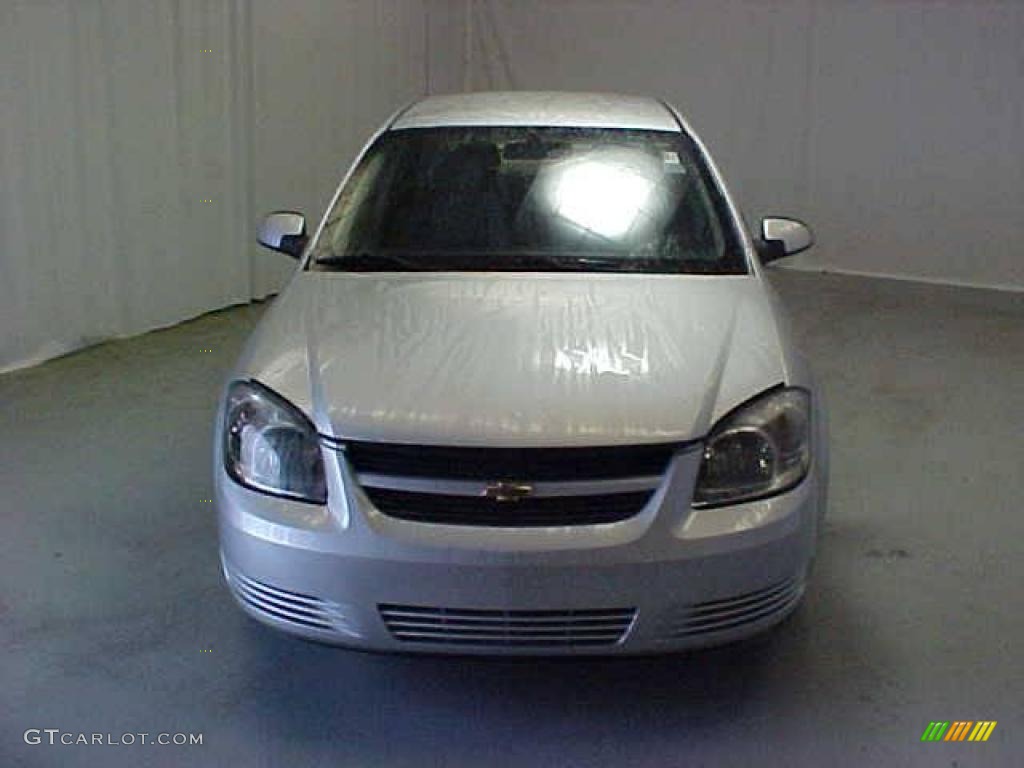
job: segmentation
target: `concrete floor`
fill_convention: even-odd
[[[221,379],[263,307],[253,306],[216,313],[169,330],[104,345],[0,379],[0,766],[187,765],[531,766],[800,765],[1019,765],[1024,751],[1024,617],[1024,511],[1024,295],[779,270],[774,275],[832,403],[833,496],[818,569],[803,608],[775,633],[737,646],[682,656],[633,660],[477,660],[368,655],[310,644],[276,634],[248,620],[233,606],[218,569],[209,459],[213,417]],[[76,733],[202,732],[203,746],[28,746],[21,737],[29,727]],[[998,720],[989,743],[923,744],[918,740],[929,720]]]

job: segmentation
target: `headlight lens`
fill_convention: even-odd
[[[805,477],[810,465],[810,397],[808,391],[797,388],[777,388],[757,397],[724,417],[715,427],[707,438],[693,501],[695,507],[716,506],[750,500],[780,493],[793,487]]]
[[[224,459],[226,471],[236,482],[258,491],[319,504],[326,503],[326,488],[322,456],[317,433],[309,419],[296,407],[272,391],[256,382],[237,381],[229,386],[225,413],[224,436]]]

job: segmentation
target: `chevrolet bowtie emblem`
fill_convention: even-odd
[[[534,489],[532,485],[512,482],[497,482],[488,485],[482,493],[484,497],[500,502],[516,502],[531,495]]]

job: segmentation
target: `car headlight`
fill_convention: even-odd
[[[223,454],[225,469],[234,480],[242,485],[261,492],[319,504],[327,503],[323,461],[318,435],[312,423],[299,409],[271,390],[253,381],[235,381],[228,389],[225,413]]]
[[[757,396],[722,418],[706,439],[704,451],[693,500],[694,507],[711,507],[751,500],[780,493],[797,485],[807,474],[810,464],[810,394],[804,389],[779,387]]]

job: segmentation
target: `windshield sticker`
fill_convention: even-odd
[[[662,158],[665,172],[670,173],[683,174],[686,172],[684,167],[681,163],[678,154],[673,151],[662,151]]]

